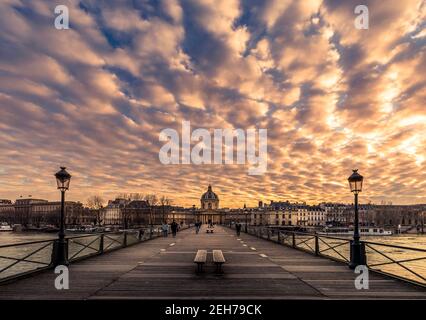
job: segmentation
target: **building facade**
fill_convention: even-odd
[[[6,222],[10,224],[20,224],[25,227],[29,227],[40,228],[46,226],[59,226],[61,206],[61,202],[51,202],[41,199],[28,198],[24,199],[20,198],[13,203],[0,204],[0,222]],[[66,225],[76,225],[89,224],[92,222],[92,218],[89,212],[81,203],[72,201],[65,201],[65,221]]]

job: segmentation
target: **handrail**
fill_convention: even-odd
[[[26,242],[21,242],[9,244],[4,245],[0,245],[0,249],[3,248],[19,246],[26,245],[42,243],[54,241],[56,239],[54,238],[51,239],[41,240]]]
[[[98,235],[106,234],[110,235],[119,234],[123,234],[123,232],[137,232],[141,230],[150,230],[150,228],[139,228],[141,229],[128,230],[124,231],[98,232],[93,232],[89,234],[73,235],[74,236],[67,235],[66,238],[67,239],[83,238],[92,237]],[[2,245],[0,245],[0,249],[3,248],[17,246],[27,245],[53,241],[57,239],[55,236],[55,238],[42,240],[29,241],[25,242],[20,242]]]
[[[360,240],[360,241],[365,243],[366,244],[370,244],[382,246],[396,248],[401,249],[414,251],[425,252],[426,254],[426,249],[418,248],[407,247],[398,245],[393,245],[382,243],[374,242],[366,240]]]

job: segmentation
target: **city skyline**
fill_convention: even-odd
[[[62,3],[69,8],[70,30],[55,30],[55,1],[5,1],[0,4],[0,166],[0,197],[13,200],[28,195],[53,201],[60,200],[53,175],[63,164],[73,177],[66,199],[85,202],[91,194],[112,200],[117,194],[134,192],[164,195],[174,200],[174,205],[190,206],[199,204],[200,197],[210,183],[221,198],[220,207],[256,206],[258,201],[350,202],[354,201],[346,180],[355,168],[365,177],[360,203],[387,201],[396,204],[426,204],[426,107],[425,2],[420,0],[398,1],[365,1],[370,13],[368,30],[360,30],[354,27],[356,1],[319,0],[305,1],[180,1],[118,1],[113,3],[69,0]],[[160,131],[169,127],[181,133],[181,121],[190,121],[193,129],[267,129],[268,170],[262,175],[248,175],[249,164],[165,165],[159,161]]]
[[[145,200],[145,197],[150,197],[156,195],[158,202],[154,205],[161,206],[160,199],[163,195],[167,199],[167,203],[173,207],[179,207],[190,208],[194,206],[200,210],[201,206],[200,207],[201,193],[198,199],[195,199],[192,203],[189,199],[186,203],[177,203],[173,198],[169,198],[162,194],[131,192],[125,192],[123,193],[119,193],[109,198],[98,194],[94,194],[84,199],[78,199],[72,198],[66,200],[73,202],[80,203],[84,205],[88,205],[88,202],[95,196],[100,197],[104,206],[117,199],[141,200]],[[303,199],[272,199],[261,195],[261,198],[250,202],[242,200],[242,205],[227,206],[223,205],[219,206],[220,209],[231,209],[256,208],[260,206],[260,203],[268,207],[274,203],[283,203],[287,202],[292,205],[301,204],[299,205],[316,206],[322,204],[332,204],[353,205],[353,201],[343,202],[345,201],[328,201],[310,202]],[[19,195],[19,197],[11,198],[0,197],[0,201],[10,201],[14,204],[16,200],[25,199],[45,200],[51,202],[59,202],[59,199],[53,198],[54,199],[40,197],[31,194],[29,195]],[[362,201],[361,205],[378,205],[409,206],[426,205],[425,203],[396,203],[389,201],[382,200],[379,202],[373,202],[370,200],[366,201]],[[221,204],[222,202],[222,194],[220,194]],[[207,190],[206,188],[203,193]]]

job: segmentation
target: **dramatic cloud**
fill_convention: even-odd
[[[174,0],[60,1],[70,9],[70,30],[57,30],[54,26],[56,1],[5,0],[0,4],[0,198],[16,198],[21,195],[57,199],[53,174],[60,165],[66,165],[73,177],[69,194],[70,199],[84,201],[90,194],[100,194],[109,199],[122,192],[161,193],[173,198],[175,203],[187,206],[198,203],[200,196],[210,182],[221,199],[221,206],[255,205],[258,200],[337,201],[351,201],[346,179],[354,168],[358,168],[366,178],[362,202],[426,203],[426,2],[422,0],[363,1],[370,11],[369,30],[359,30],[354,27],[356,1],[324,0],[291,1],[287,0]],[[264,175],[251,176],[247,174],[248,165],[162,165],[157,155],[164,142],[159,141],[159,134],[163,128],[174,128],[180,133],[182,120],[190,121],[193,129],[268,128],[268,170]]]

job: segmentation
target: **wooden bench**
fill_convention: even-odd
[[[226,263],[224,262],[226,261],[222,252],[222,250],[213,250],[213,262],[216,266],[216,272],[218,273],[222,273],[222,264]]]
[[[206,233],[213,233],[214,229],[213,231],[213,228],[207,228],[206,231]]]
[[[202,272],[202,268],[206,261],[207,257],[207,250],[198,250],[194,259],[194,263],[198,264],[197,265],[197,272]]]

